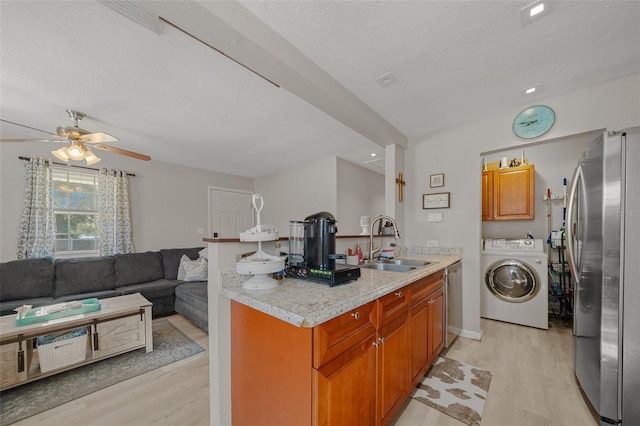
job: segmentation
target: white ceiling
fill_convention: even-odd
[[[71,123],[64,110],[70,107],[88,114],[80,127],[112,134],[120,139],[116,146],[150,155],[157,160],[250,177],[264,176],[287,166],[331,154],[359,162],[369,160],[372,150],[383,156],[385,144],[421,138],[436,130],[509,108],[524,107],[538,100],[640,72],[640,1],[565,1],[553,3],[553,13],[523,26],[519,10],[530,2],[511,1],[334,1],[138,2],[278,84],[271,83],[166,23],[158,35],[94,1],[0,1],[1,85],[0,118],[48,131]],[[41,133],[0,122],[1,137],[47,137]],[[382,88],[375,79],[391,71],[399,81]],[[522,88],[541,83],[539,94],[524,98]],[[116,154],[97,152],[102,158]]]

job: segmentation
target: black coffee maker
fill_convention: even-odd
[[[320,212],[313,215],[306,217],[304,221],[304,257],[306,266],[310,268],[324,270],[335,270],[335,258],[346,258],[346,255],[341,255],[335,254],[336,234],[338,230],[335,217],[330,212]]]
[[[288,276],[312,281],[333,286],[339,285],[359,279],[360,275],[360,267],[342,264],[336,264],[335,260],[347,258],[345,254],[336,254],[335,250],[337,229],[335,216],[327,212],[319,212],[304,219],[304,265],[289,265],[285,271]]]

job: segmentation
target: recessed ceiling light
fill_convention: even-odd
[[[371,157],[375,157],[378,155],[375,153],[376,152],[370,154]]]
[[[529,10],[530,14],[531,18],[532,17],[544,11],[544,3],[541,3],[533,7]]]
[[[393,84],[398,81],[396,77],[390,72],[387,73],[377,78],[376,80],[380,86],[385,87],[387,87]]]
[[[525,96],[527,95],[531,95],[535,93],[539,92],[540,88],[541,88],[541,84],[537,84],[537,85],[530,86],[521,90],[521,94]]]
[[[552,10],[552,3],[547,1],[539,0],[521,9],[521,21],[522,25],[525,25],[544,16],[548,15]]]

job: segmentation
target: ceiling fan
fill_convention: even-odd
[[[66,111],[74,122],[74,126],[58,126],[55,134],[44,131],[28,126],[6,120],[0,119],[1,121],[43,132],[56,137],[52,139],[0,139],[0,142],[67,142],[67,145],[57,150],[51,152],[59,159],[66,162],[70,159],[79,161],[84,159],[88,165],[94,164],[102,160],[93,153],[91,147],[101,150],[127,156],[146,161],[151,160],[150,156],[106,145],[103,143],[114,142],[118,142],[117,138],[109,134],[101,132],[95,133],[89,131],[78,127],[78,123],[87,115],[75,110],[67,109]]]

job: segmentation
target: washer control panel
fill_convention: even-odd
[[[484,242],[484,251],[512,251],[539,252],[544,252],[544,246],[541,239],[486,239]]]

